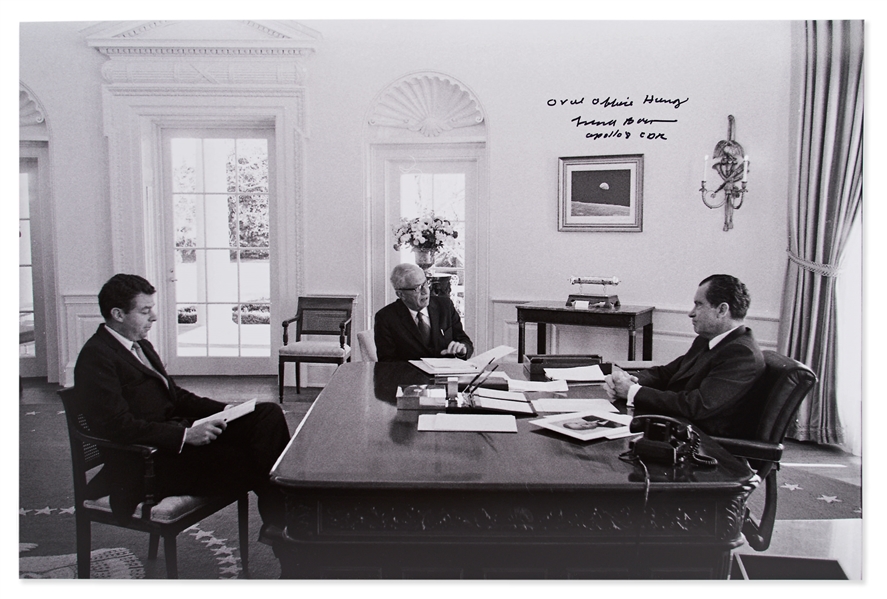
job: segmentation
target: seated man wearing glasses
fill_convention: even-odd
[[[472,355],[474,347],[471,340],[463,329],[460,317],[451,300],[446,297],[430,295],[429,284],[423,270],[414,264],[398,264],[392,271],[390,280],[399,299],[376,312],[374,329],[375,341],[379,361],[401,361],[414,360],[426,357],[455,357],[466,359]]]

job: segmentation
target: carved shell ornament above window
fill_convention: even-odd
[[[413,75],[405,78],[388,88],[380,97],[369,120],[370,125],[402,128],[418,132],[427,137],[439,136],[443,132],[457,128],[473,126],[482,123],[484,118],[476,100],[471,93],[458,84],[448,80],[439,75]]]

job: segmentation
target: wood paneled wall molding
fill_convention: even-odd
[[[406,129],[416,132],[426,137],[436,137],[447,131],[481,124],[484,120],[484,115],[474,94],[458,81],[440,73],[424,72],[407,75],[391,85],[378,96],[369,119],[369,124],[373,126],[383,126]]]

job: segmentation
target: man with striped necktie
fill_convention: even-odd
[[[274,402],[258,402],[254,411],[226,424],[220,419],[194,425],[196,420],[222,412],[229,404],[199,396],[178,386],[166,372],[160,357],[146,338],[157,316],[155,309],[155,288],[141,276],[118,273],[104,285],[98,296],[100,310],[105,321],[80,350],[75,368],[75,388],[89,427],[98,434],[118,443],[154,445],[160,449],[155,458],[158,496],[219,494],[248,490],[256,491],[263,524],[260,540],[271,542],[284,525],[284,501],[282,492],[269,481],[270,469],[289,441],[290,435],[282,410]],[[141,483],[143,475],[141,459],[113,453],[106,454],[106,464],[101,474],[109,492],[112,510],[119,519],[129,518],[144,495]]]

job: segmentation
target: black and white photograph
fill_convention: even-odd
[[[881,364],[865,344],[879,341],[873,276],[878,202],[863,203],[864,168],[878,167],[877,115],[863,115],[882,65],[868,45],[880,25],[865,2],[850,0],[839,7],[712,5],[708,3],[502,3],[266,2],[223,7],[190,2],[147,4],[33,1],[4,18],[4,81],[18,80],[18,105],[8,107],[6,148],[15,148],[12,112],[18,113],[18,229],[6,233],[9,280],[18,282],[18,377],[3,377],[19,402],[8,433],[8,453],[19,551],[2,562],[25,592],[42,590],[47,579],[183,580],[244,589],[227,580],[277,581],[285,592],[304,592],[309,581],[346,580],[352,593],[381,578],[395,591],[456,593],[488,583],[544,593],[569,580],[569,593],[594,592],[601,580],[615,583],[705,579],[724,590],[737,580],[871,582],[876,565],[870,526],[878,475],[862,469],[875,463],[880,403],[865,385]],[[490,416],[482,401],[462,406],[463,431],[421,429],[419,415],[455,412],[456,398],[480,389],[571,411],[585,401],[602,413],[509,411],[508,432],[483,426]],[[679,440],[626,433],[636,416],[657,416],[694,435]],[[544,367],[599,367],[604,381],[549,380]],[[457,364],[443,373],[420,367],[424,360]]]
[[[559,159],[559,187],[558,191],[559,213],[559,231],[643,231],[643,155],[627,155],[625,156],[573,157]]]

